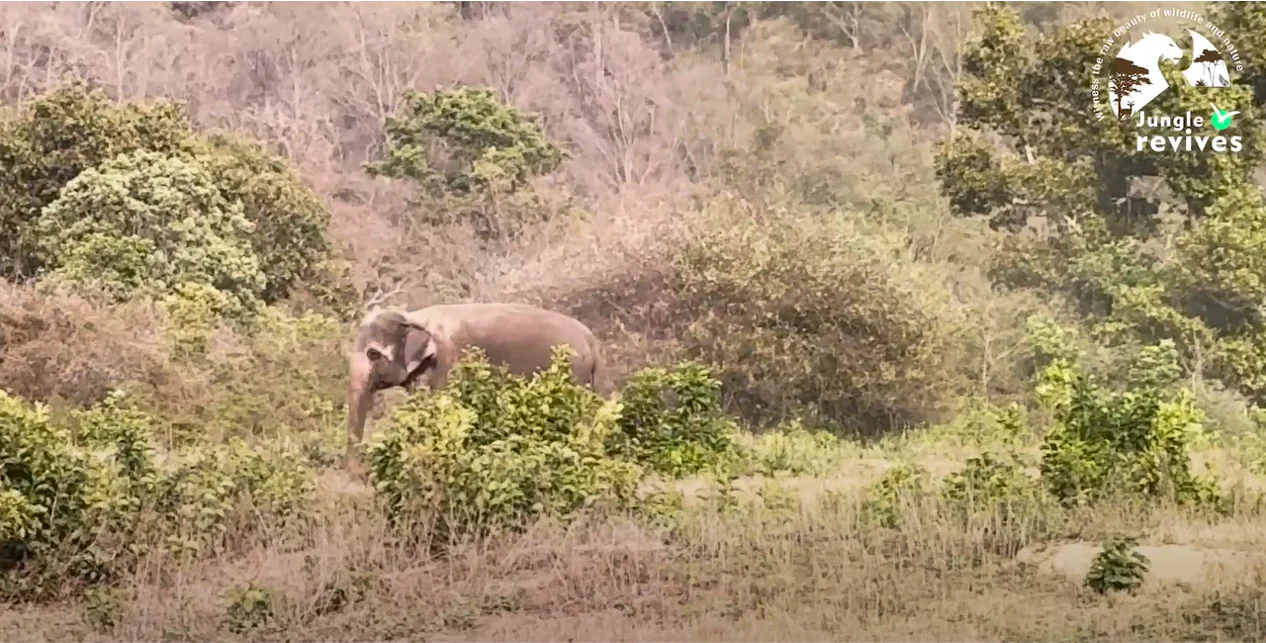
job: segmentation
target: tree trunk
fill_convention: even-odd
[[[727,6],[725,18],[725,27],[723,51],[723,73],[728,76],[730,67],[731,57],[731,28],[733,12],[733,8]]]

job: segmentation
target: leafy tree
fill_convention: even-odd
[[[1192,62],[1204,64],[1209,77],[1208,84],[1211,86],[1215,85],[1213,74],[1213,70],[1217,62],[1222,61],[1224,57],[1215,49],[1207,49],[1201,53],[1201,55],[1195,58]]]
[[[0,276],[23,280],[57,268],[66,277],[67,271],[104,269],[101,275],[116,294],[135,289],[150,247],[134,239],[104,236],[76,241],[74,258],[63,254],[73,248],[43,238],[37,223],[73,180],[89,170],[125,156],[146,153],[146,158],[178,159],[186,165],[176,174],[194,181],[181,183],[183,189],[199,184],[195,193],[213,189],[226,207],[237,208],[250,224],[247,249],[265,277],[264,287],[250,296],[268,302],[284,299],[300,286],[319,289],[334,278],[325,268],[331,256],[326,233],[328,213],[318,198],[284,163],[253,142],[221,134],[201,136],[192,129],[182,107],[171,102],[115,105],[102,91],[91,89],[82,81],[72,80],[27,104],[15,118],[0,122],[0,162],[7,170],[0,174],[0,225],[7,233],[0,236]],[[158,198],[156,192],[137,200],[124,199],[114,205],[120,207]],[[187,215],[210,203],[202,195],[199,202]],[[341,293],[334,287],[330,295],[336,299]],[[106,266],[107,257],[119,265]],[[163,160],[166,169],[177,167]],[[143,219],[152,213],[137,213]]]
[[[1244,145],[1241,153],[1158,153],[1138,145],[1135,124],[1110,118],[1098,119],[1084,105],[1099,48],[1111,33],[1112,21],[1103,17],[1084,19],[1030,39],[1012,8],[992,2],[977,10],[978,35],[967,46],[959,123],[969,130],[943,145],[935,157],[938,177],[956,215],[989,217],[993,227],[1011,231],[990,272],[1004,286],[1035,288],[1058,294],[1089,320],[1096,337],[1111,344],[1172,339],[1187,370],[1225,375],[1250,394],[1266,393],[1256,382],[1266,382],[1266,362],[1249,357],[1266,327],[1258,308],[1266,270],[1252,249],[1266,242],[1260,191],[1251,178],[1260,164],[1263,134],[1260,122],[1262,95],[1253,93],[1266,70],[1246,66],[1239,84],[1218,90],[1218,107],[1244,113],[1234,126]],[[1207,90],[1190,87],[1179,75],[1186,61],[1162,69],[1171,88],[1151,104],[1157,112],[1207,114]],[[1237,38],[1266,19],[1266,8],[1214,5],[1209,14]],[[1130,195],[1130,184],[1142,177],[1156,177],[1174,197],[1164,201]]]
[[[229,312],[240,313],[255,308],[267,282],[249,242],[253,227],[243,214],[241,201],[228,202],[204,168],[187,160],[144,150],[118,157],[81,173],[64,187],[59,198],[45,207],[37,223],[39,251],[54,278],[80,283],[97,283],[121,301],[139,291],[160,295],[175,291],[183,284],[204,284],[230,296]]]
[[[195,158],[206,170],[227,202],[240,201],[244,217],[254,226],[249,240],[267,281],[261,296],[266,303],[284,298],[296,288],[320,276],[321,263],[330,255],[330,245],[326,234],[329,221],[329,213],[314,192],[283,162],[255,142],[223,134],[211,134],[198,146]]]
[[[1110,67],[1110,86],[1116,94],[1116,102],[1117,112],[1122,118],[1128,114],[1122,108],[1132,105],[1123,102],[1135,89],[1148,84],[1148,71],[1127,59],[1117,57],[1112,60]]]
[[[33,276],[43,264],[33,248],[37,242],[34,225],[44,207],[53,202],[64,185],[84,171],[116,156],[140,150],[171,154],[188,151],[190,130],[183,111],[172,103],[114,106],[100,90],[91,90],[83,81],[73,80],[32,101],[18,118],[0,123],[0,205],[0,276],[21,278]]]
[[[428,224],[443,224],[457,219],[471,223],[487,239],[509,236],[517,223],[502,201],[523,189],[533,177],[551,173],[567,158],[566,152],[549,140],[535,119],[502,102],[491,89],[465,87],[430,93],[406,92],[396,113],[388,118],[384,126],[385,150],[382,159],[366,166],[371,175],[412,179],[422,190]],[[530,209],[511,208],[517,216],[528,217]]]

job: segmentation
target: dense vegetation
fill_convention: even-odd
[[[3,5],[0,129],[0,598],[13,607],[0,621],[4,639],[216,639],[575,638],[632,631],[642,638],[763,638],[1258,639],[1265,636],[1259,551],[1266,461],[1266,351],[1261,151],[1266,9],[1251,3],[1192,5],[1237,43],[1245,68],[1217,98],[1244,141],[1244,154],[1159,156],[1136,152],[1128,125],[1094,119],[1085,96],[1098,46],[1137,5],[885,3],[321,4],[174,3]],[[472,354],[441,392],[384,393],[361,469],[343,466],[344,355],[354,319],[370,304],[409,306],[472,300],[530,301],[573,314],[598,332],[618,387],[609,398],[570,383],[564,362],[533,378],[514,377]],[[1211,545],[1203,559],[1231,558],[1236,574],[1201,569],[1176,588],[1170,549]],[[1189,59],[1163,68],[1172,86],[1155,108],[1200,111],[1209,97],[1177,78]],[[1051,553],[1090,540],[1094,554],[1072,573]]]

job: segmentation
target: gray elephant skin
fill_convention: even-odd
[[[575,352],[571,361],[573,380],[602,393],[603,387],[598,384],[603,364],[600,345],[594,333],[580,321],[563,314],[524,304],[492,303],[467,303],[433,306],[409,312],[378,310],[368,313],[358,327],[352,351],[349,355],[348,420],[347,426],[349,451],[362,441],[366,418],[376,391],[399,386],[411,391],[421,384],[434,391],[445,387],[450,370],[469,347],[482,348],[490,364],[506,366],[512,374],[529,376],[550,366],[552,348],[563,343]]]

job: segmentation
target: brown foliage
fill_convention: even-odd
[[[143,304],[108,308],[72,294],[47,295],[0,281],[0,388],[31,400],[85,404],[102,398],[109,389],[128,382],[138,382],[152,387],[161,385],[171,374],[166,346],[160,334],[160,318],[153,309]]]

